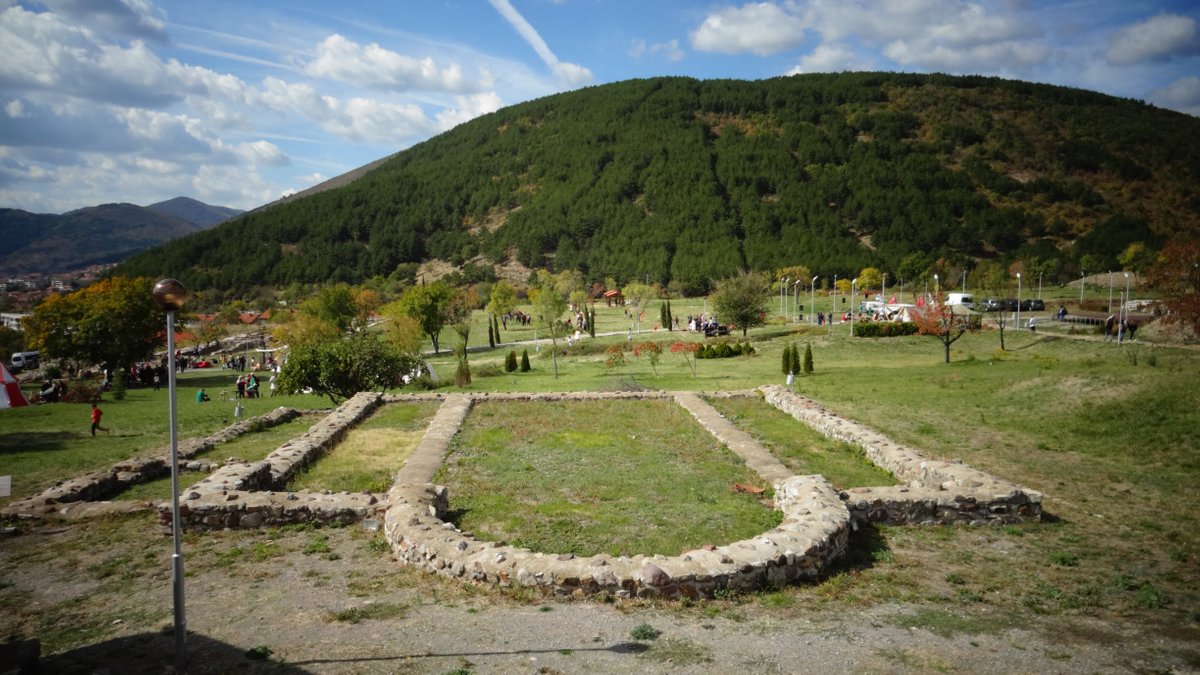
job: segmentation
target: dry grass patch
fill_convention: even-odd
[[[363,491],[384,492],[390,488],[395,474],[419,443],[429,422],[441,403],[435,402],[389,404],[381,408],[362,424],[351,430],[337,447],[294,479],[290,485],[291,489],[323,490],[357,492]]]

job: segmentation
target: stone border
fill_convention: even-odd
[[[767,402],[829,438],[849,442],[863,449],[868,459],[908,484],[899,486],[853,488],[840,493],[856,523],[870,522],[904,525],[1011,523],[1042,519],[1042,494],[996,477],[962,463],[930,460],[910,448],[897,444],[869,427],[837,416],[810,399],[792,393],[779,384],[759,388]]]
[[[58,482],[40,494],[11,502],[0,513],[6,517],[80,518],[107,513],[127,512],[151,508],[153,503],[140,501],[112,502],[104,500],[134,485],[168,476],[171,471],[171,453],[168,445],[157,450],[155,455],[147,457],[136,457],[121,461],[108,468]],[[236,423],[203,438],[185,439],[178,444],[178,456],[181,462],[180,470],[199,471],[211,470],[214,463],[190,461],[195,456],[236,438],[255,428],[268,428],[291,421],[303,413],[297,409],[281,407],[266,414]]]
[[[432,421],[428,433],[400,474],[388,497],[390,505],[385,517],[384,532],[400,562],[442,575],[504,586],[518,585],[535,588],[543,593],[579,597],[603,592],[618,597],[711,597],[721,590],[744,591],[818,577],[846,551],[851,520],[837,492],[821,476],[792,476],[764,447],[734,427],[695,393],[632,392],[628,393],[511,394],[482,397],[459,395],[449,397]],[[643,555],[613,557],[602,554],[585,559],[569,554],[555,555],[478,539],[443,519],[449,507],[448,489],[429,483],[475,400],[602,400],[608,399],[672,399],[776,488],[775,506],[784,514],[780,525],[757,537],[722,546],[709,546],[677,556]]]

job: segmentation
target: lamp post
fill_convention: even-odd
[[[802,284],[802,279],[797,278],[793,283],[793,303],[792,322],[794,323],[799,321],[798,301],[799,284]]]
[[[1110,284],[1108,300],[1108,313],[1111,314],[1111,310],[1113,287],[1113,276],[1111,270],[1108,273]]]
[[[1042,298],[1042,280],[1043,272],[1039,270],[1038,298],[1040,301]]]
[[[152,292],[155,302],[167,312],[166,327],[168,358],[172,360],[168,372],[171,475],[173,553],[172,558],[172,582],[174,606],[174,672],[183,673],[186,667],[186,622],[184,604],[184,581],[183,560],[181,552],[181,539],[176,401],[176,370],[173,362],[175,351],[174,326],[177,311],[184,306],[187,296],[187,290],[182,283],[174,279],[164,279],[157,283]]]
[[[939,290],[939,276],[936,272],[934,275],[935,286],[935,290],[934,297],[936,298],[940,295]]]
[[[1018,283],[1018,288],[1017,309],[1014,329],[1020,327],[1020,316],[1021,294],[1021,290],[1022,276],[1020,272],[1017,272],[1016,275]]]
[[[785,276],[781,279],[780,286],[780,314],[784,317],[785,323],[787,318],[785,309],[784,304],[784,291],[787,284],[789,278]]]
[[[810,325],[815,324],[815,284],[819,277],[820,276],[814,276],[811,281],[810,302]]]
[[[967,290],[967,270],[964,268],[962,277],[963,281],[963,293],[966,294]]]
[[[850,336],[853,337],[854,335],[855,303],[855,293],[857,281],[857,277],[852,280],[851,291],[852,289],[850,308]]]
[[[1122,320],[1119,329],[1119,335],[1118,344],[1123,344],[1124,330],[1128,321],[1128,306],[1130,301],[1129,286],[1129,273],[1124,273],[1126,284],[1126,288],[1121,306]]]
[[[1080,302],[1081,310],[1084,300],[1085,277],[1085,273],[1081,268],[1081,281]]]
[[[832,314],[836,312],[836,304],[837,288],[836,284],[837,280],[837,274],[833,274],[833,280],[831,296],[831,308],[830,319],[832,319]]]
[[[881,295],[880,299],[882,303],[886,306],[887,302],[886,291],[886,277],[887,275],[885,271],[882,275],[881,290]]]

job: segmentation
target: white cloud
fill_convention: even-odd
[[[728,7],[709,15],[691,35],[692,47],[701,51],[732,53],[748,52],[761,56],[769,55],[797,47],[803,42],[805,25],[802,19],[786,12],[777,5],[770,3],[753,3],[738,8]]]
[[[533,26],[514,8],[509,0],[488,0],[501,15],[534,50],[563,86],[574,87],[592,81],[593,76],[589,69],[581,65],[561,62]]]
[[[493,112],[503,107],[503,100],[494,92],[485,92],[476,95],[455,97],[456,104],[446,108],[437,114],[438,131],[445,131],[481,115]]]
[[[1186,76],[1175,81],[1164,88],[1151,92],[1149,98],[1155,102],[1170,108],[1196,116],[1200,116],[1200,76]]]
[[[1105,53],[1106,60],[1112,65],[1130,65],[1142,62],[1166,60],[1179,55],[1195,53],[1200,47],[1198,38],[1196,21],[1190,17],[1168,14],[1160,14],[1144,21],[1123,28],[1114,35]]]
[[[42,0],[42,4],[58,14],[77,22],[120,35],[161,41],[166,39],[161,12],[156,11],[151,3],[146,0]]]
[[[834,44],[823,44],[815,48],[812,53],[801,58],[798,64],[788,71],[786,75],[823,72],[837,72],[867,70],[872,68],[872,64],[859,58],[855,53],[841,46]]]
[[[310,75],[329,78],[364,86],[394,91],[421,90],[464,92],[472,89],[463,74],[461,66],[455,62],[440,68],[431,57],[416,59],[386,49],[375,43],[363,46],[334,33],[317,46],[316,57],[305,66],[304,71]]]
[[[902,66],[957,72],[1000,72],[1015,73],[1046,62],[1053,52],[1045,45],[1043,32],[1034,22],[1022,19],[1015,7],[1006,11],[1005,5],[986,5],[956,0],[910,0],[906,2],[875,3],[864,0],[813,0],[805,15],[805,23],[829,42],[852,38],[865,45],[881,48],[884,55]]]
[[[682,60],[685,55],[683,51],[679,46],[678,40],[674,39],[661,43],[651,44],[647,44],[645,40],[638,39],[632,43],[628,52],[632,58],[639,59],[646,54],[661,55],[669,61],[674,62]]]

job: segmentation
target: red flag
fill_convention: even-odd
[[[889,301],[888,304],[896,304],[896,297],[894,294]]]

